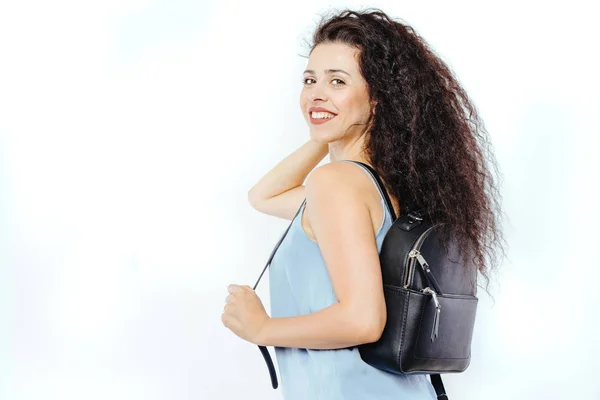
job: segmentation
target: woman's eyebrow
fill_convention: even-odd
[[[327,69],[323,72],[325,72],[325,74],[337,73],[341,73],[351,76],[349,73],[343,70],[339,69]],[[309,74],[315,74],[315,71],[313,70],[306,70],[305,69],[304,74],[308,73]]]

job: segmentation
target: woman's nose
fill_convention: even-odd
[[[322,102],[327,101],[327,96],[323,88],[318,85],[314,85],[311,89],[309,93],[309,99],[311,102],[324,101]]]

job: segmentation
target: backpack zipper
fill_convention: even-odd
[[[441,289],[434,276],[427,262],[422,255],[419,250],[414,249],[409,253],[409,257],[416,259],[424,273],[425,273],[425,277],[429,285],[434,287],[438,294],[442,294]]]
[[[416,258],[416,253],[420,248],[427,235],[432,228],[433,230],[433,226],[423,232],[418,238],[413,247],[409,253],[408,265],[406,269],[407,271],[404,282],[404,288],[408,288],[413,278],[415,266]]]
[[[423,293],[431,295],[434,303],[435,309],[434,319],[432,328],[431,337],[432,342],[437,338],[439,329],[439,322],[441,311],[441,305],[438,299],[435,291],[428,287],[427,287],[422,290]]]

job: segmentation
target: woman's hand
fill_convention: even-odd
[[[270,318],[267,314],[261,301],[252,288],[247,285],[244,286],[232,284],[227,287],[229,294],[226,299],[226,302],[221,319],[223,324],[235,334],[241,338],[255,344],[259,344],[259,335],[261,330]]]

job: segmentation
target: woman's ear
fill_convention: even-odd
[[[375,110],[375,109],[378,103],[376,100],[372,99],[370,101],[371,109],[374,114]]]
[[[375,116],[376,109],[377,103],[378,105],[377,101],[373,100],[370,102],[371,106],[371,115],[374,116]]]

